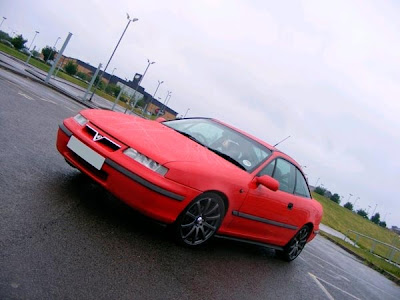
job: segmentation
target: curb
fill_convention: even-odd
[[[333,239],[326,233],[322,231],[320,231],[320,235],[330,241],[344,250],[349,253],[353,255],[363,262],[368,266],[376,271],[380,273],[395,283],[400,286],[400,278],[378,267],[356,253],[337,242]]]

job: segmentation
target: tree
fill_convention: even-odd
[[[3,40],[11,41],[12,39],[9,35],[9,34],[5,32],[0,30],[0,39],[5,39]]]
[[[339,204],[340,202],[340,196],[336,193],[335,193],[330,197],[330,201],[331,200]]]
[[[103,90],[104,88],[104,82],[102,79],[99,83],[100,77],[98,74],[94,82],[94,85],[97,86],[98,89]]]
[[[78,65],[76,64],[72,61],[67,61],[69,62],[65,65],[64,69],[66,72],[68,74],[72,76],[76,74],[78,69]]]
[[[384,228],[388,227],[387,226],[386,222],[384,221],[380,221],[379,223],[379,227],[380,226]]]
[[[47,63],[48,60],[53,60],[55,56],[56,52],[52,47],[48,46],[47,46],[43,48],[41,52],[42,52],[44,59]]]
[[[368,219],[368,215],[366,211],[362,209],[358,209],[360,210],[357,210],[357,214],[363,217],[364,218]]]
[[[374,223],[377,224],[379,224],[380,220],[380,215],[381,214],[377,213],[373,216],[372,216],[370,220]]]
[[[316,191],[314,192],[323,196],[325,195],[326,189],[321,187],[322,186],[317,186],[319,187],[316,187],[314,191]]]
[[[84,81],[88,81],[90,78],[88,75],[82,72],[77,72],[76,75]]]
[[[34,50],[32,52],[33,57],[38,58],[40,54],[38,51]]]
[[[122,88],[114,84],[110,84],[106,86],[105,91],[106,93],[114,96],[117,97],[121,89]]]
[[[25,40],[21,34],[15,37],[11,40],[11,43],[14,45],[15,49],[19,50],[25,47],[25,42],[26,44],[27,40]]]
[[[353,209],[353,204],[350,202],[348,202],[344,204],[344,207],[350,210],[351,212]]]

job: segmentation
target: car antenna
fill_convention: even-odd
[[[279,142],[272,147],[275,147],[284,141],[291,137],[290,134],[289,136]]]

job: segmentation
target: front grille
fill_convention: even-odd
[[[85,128],[86,133],[88,133],[92,138],[92,140],[100,144],[113,151],[115,151],[121,148],[121,146],[113,141],[107,137],[100,134],[99,133],[98,131],[89,125],[86,125]]]

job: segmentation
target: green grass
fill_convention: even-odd
[[[381,227],[349,210],[339,205],[327,198],[313,192],[313,197],[323,206],[324,212],[322,223],[348,236],[354,241],[356,240],[356,235],[348,233],[348,230],[352,230],[393,246],[400,248],[400,240],[397,234],[386,228]],[[341,240],[344,246],[352,250],[353,248],[357,249],[357,253],[365,253],[365,259],[369,262],[377,265],[376,260],[380,260],[383,261],[382,267],[389,272],[394,268],[400,272],[399,268],[396,267],[369,253],[373,242],[368,239],[360,237],[357,241],[357,245],[361,248],[355,248],[348,243]],[[391,249],[386,246],[377,244],[374,250],[375,253],[383,257],[389,257]],[[397,251],[392,260],[399,262],[400,260],[400,253]],[[388,264],[391,268],[385,268]]]
[[[389,263],[382,259],[378,257],[377,257],[369,252],[351,245],[341,239],[331,235],[324,233],[324,235],[326,235],[332,240],[343,247],[350,250],[354,253],[361,257],[365,260],[367,265],[371,265],[374,269],[379,270],[377,271],[384,270],[392,274],[399,278],[400,278],[400,268],[399,268],[394,265]]]
[[[27,55],[12,48],[8,46],[1,43],[0,44],[0,51],[4,52],[17,58],[21,60],[26,61],[26,60],[28,57]]]

